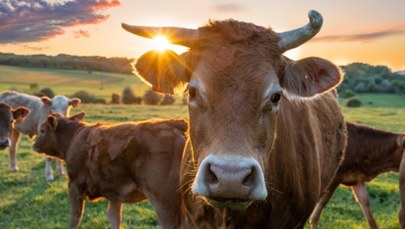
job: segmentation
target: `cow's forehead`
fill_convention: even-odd
[[[55,96],[52,100],[52,103],[53,107],[67,107],[69,104],[69,100],[66,96],[58,95],[59,96]]]

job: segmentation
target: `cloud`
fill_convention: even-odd
[[[219,4],[215,5],[215,9],[218,11],[225,13],[234,13],[241,12],[245,10],[246,10],[246,8],[239,4],[233,3],[226,3],[224,4]]]
[[[395,26],[377,31],[372,32],[368,33],[355,34],[337,35],[324,36],[311,39],[314,41],[341,42],[362,42],[364,43],[373,42],[377,40],[382,38],[399,34],[404,34],[405,32],[405,24],[402,24]]]
[[[86,38],[90,36],[89,31],[81,30],[76,31],[72,32],[74,33],[74,38],[79,38],[83,37]]]
[[[64,28],[87,24],[96,24],[106,20],[110,16],[101,13],[103,10],[120,5],[119,0],[72,0],[61,3],[50,3],[45,0],[1,0],[0,5],[0,43],[20,43],[46,40],[64,33]]]

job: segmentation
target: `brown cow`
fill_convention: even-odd
[[[183,120],[153,120],[135,123],[131,122],[118,124],[88,124],[79,121],[84,117],[83,112],[69,118],[65,118],[57,114],[50,115],[40,126],[40,132],[34,146],[34,150],[55,157],[65,160],[69,179],[69,194],[72,208],[70,224],[70,228],[77,228],[80,223],[84,208],[84,202],[86,197],[92,201],[103,196],[109,200],[108,213],[109,220],[114,228],[120,228],[122,203],[133,203],[148,199],[154,205],[160,222],[163,228],[176,228],[181,226],[180,196],[177,192],[179,182],[178,177],[182,152],[185,142],[185,133],[188,124]]]
[[[23,121],[31,111],[27,108],[23,107],[18,107],[14,109],[5,103],[0,102],[0,150],[2,150],[10,146],[10,136],[12,132],[13,126],[15,122],[19,123]]]
[[[122,25],[124,29],[137,35],[151,37],[163,32],[174,43],[190,47],[189,51],[179,56],[172,52],[148,52],[138,59],[136,66],[138,73],[158,91],[171,94],[177,86],[188,83],[190,130],[182,163],[180,182],[186,214],[186,228],[302,228],[307,220],[321,195],[333,178],[340,163],[346,142],[346,128],[334,88],[343,80],[338,67],[326,60],[314,57],[293,61],[282,55],[285,51],[296,47],[312,38],[321,29],[322,17],[317,11],[309,11],[310,23],[298,29],[279,34],[267,28],[233,20],[213,21],[197,30],[171,27],[162,28]]]
[[[399,171],[399,178],[400,198],[400,209],[398,214],[400,227],[401,229],[405,229],[405,152],[404,150],[401,161]],[[403,143],[403,147],[405,148],[405,140]]]
[[[367,219],[370,228],[378,228],[377,224],[370,210],[369,199],[367,191],[365,187],[365,183],[370,181],[380,174],[391,171],[398,172],[402,156],[405,149],[405,135],[375,129],[361,125],[347,122],[348,139],[345,153],[345,157],[339,168],[335,178],[319,201],[311,217],[310,221],[313,228],[317,228],[320,215],[323,208],[329,201],[337,187],[341,184],[346,186],[350,186],[357,202],[359,203]]]

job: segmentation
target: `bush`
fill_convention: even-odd
[[[171,95],[170,94],[166,94],[160,102],[160,105],[170,105],[174,104],[175,100],[175,98]]]
[[[50,88],[44,88],[40,90],[39,93],[41,93],[49,97],[49,98],[53,98],[55,95],[52,89]]]
[[[161,95],[151,90],[149,90],[145,92],[143,99],[145,104],[148,105],[158,105],[160,103],[161,99]]]
[[[345,106],[348,107],[361,107],[362,105],[361,101],[359,99],[353,98],[352,99],[348,99],[345,103]]]
[[[128,86],[124,88],[122,94],[122,103],[127,104],[140,104],[142,100],[140,97],[136,97],[133,91],[130,86]]]
[[[341,97],[346,98],[350,98],[354,96],[356,94],[350,89],[346,89],[344,90],[340,93],[340,95]]]
[[[96,98],[96,96],[89,93],[83,90],[82,90],[74,93],[71,97],[73,98],[77,98],[81,99],[81,102],[84,103],[89,103],[102,104],[106,104],[106,101],[104,99]]]
[[[114,104],[120,104],[120,95],[116,93],[112,93],[111,99],[111,103]]]

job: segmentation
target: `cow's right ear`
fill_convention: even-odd
[[[57,121],[55,117],[51,115],[49,115],[47,119],[47,120],[48,125],[53,129],[51,130],[56,130],[57,126]]]
[[[189,74],[187,74],[186,59],[188,53],[183,54],[180,56],[174,52],[169,50],[160,51],[154,50],[146,53],[141,56],[137,61],[135,67],[141,77],[147,82],[152,85],[152,89],[157,92],[173,94],[176,87],[186,84],[189,80]]]
[[[68,118],[71,120],[76,122],[80,122],[83,121],[85,114],[85,112],[82,112],[78,113]]]
[[[23,107],[17,107],[16,109],[12,110],[13,116],[13,117],[16,121],[18,123],[24,121],[25,119],[31,111],[30,109]]]
[[[41,96],[41,101],[42,101],[44,105],[49,107],[52,106],[52,99],[48,98],[50,97],[44,96],[42,98]]]

